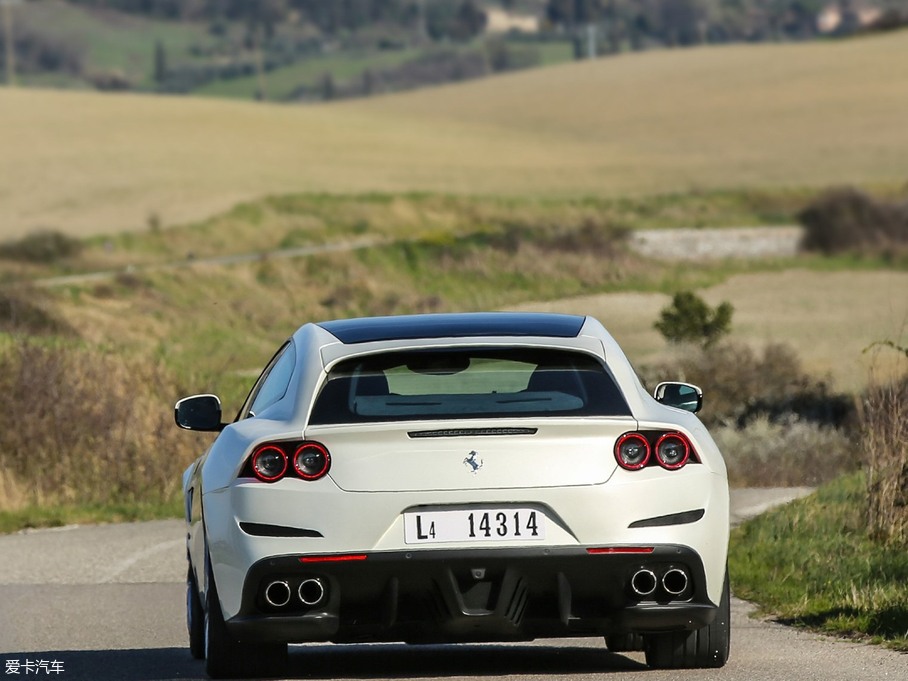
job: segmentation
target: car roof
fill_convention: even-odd
[[[573,338],[578,336],[586,318],[581,316],[547,313],[488,312],[482,313],[428,314],[347,319],[322,322],[317,324],[345,344],[353,344],[383,341],[442,338],[530,336],[538,337]]]

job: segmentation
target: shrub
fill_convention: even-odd
[[[854,444],[842,431],[793,417],[784,423],[773,423],[767,415],[761,415],[743,428],[726,426],[713,429],[711,433],[726,461],[730,485],[741,487],[767,487],[816,486],[832,480],[843,473],[856,470],[860,464],[858,457],[854,456]]]
[[[802,370],[799,358],[791,347],[781,344],[767,344],[759,354],[748,346],[730,342],[725,342],[709,348],[698,348],[679,356],[676,360],[641,368],[641,376],[646,384],[652,385],[665,380],[682,380],[691,382],[703,388],[705,399],[701,418],[708,426],[721,425],[742,428],[761,415],[765,415],[774,423],[785,423],[793,417],[814,423],[836,427],[849,427],[853,419],[855,406],[852,397],[832,391],[827,382],[813,378]]]
[[[516,254],[523,245],[532,244],[547,252],[570,255],[593,255],[604,258],[613,259],[623,251],[630,231],[621,225],[615,225],[592,219],[585,219],[579,224],[559,225],[543,227],[536,227],[516,222],[506,222],[501,230],[481,235],[480,239],[483,244],[510,254]]]
[[[908,11],[901,11],[895,8],[888,8],[881,13],[878,18],[871,22],[864,30],[867,32],[882,32],[896,30],[908,27]]]
[[[654,327],[671,343],[675,343],[687,341],[699,343],[705,346],[710,346],[730,331],[733,306],[726,301],[713,309],[699,296],[689,291],[682,291],[674,295],[672,303],[660,312],[661,319],[654,323]]]
[[[129,503],[137,501],[167,501],[179,497],[182,470],[201,449],[198,439],[177,430],[172,421],[171,405],[177,392],[162,368],[149,362],[132,360],[62,345],[37,344],[20,338],[0,357],[0,392],[11,397],[0,411],[0,471],[7,487],[12,486],[18,494],[5,493],[0,505],[8,504],[13,497],[30,504],[81,503]]]
[[[64,321],[51,312],[42,304],[43,292],[30,287],[20,286],[15,288],[8,288],[0,289],[0,331],[12,334],[45,335],[75,335],[74,330]]]
[[[45,34],[28,25],[17,25],[15,32],[14,46],[17,70],[22,73],[63,72],[77,75],[83,72],[87,51],[87,45],[77,39]],[[5,59],[7,52],[5,41],[5,32],[0,32],[0,68],[6,69]]]
[[[860,251],[880,252],[908,247],[908,204],[892,203],[878,200],[855,188],[840,188],[825,193],[798,214],[798,219],[806,230],[802,245],[802,249],[829,254]]]
[[[908,544],[908,375],[899,380],[885,385],[872,386],[866,393],[861,403],[862,447],[865,455],[869,503],[868,519],[871,536],[885,542]]]
[[[819,485],[860,466],[860,457],[855,454],[853,425],[855,408],[854,397],[833,392],[826,383],[804,373],[797,355],[790,346],[769,343],[759,354],[746,345],[726,342],[710,348],[695,348],[673,361],[641,368],[641,378],[650,386],[664,380],[685,380],[696,384],[704,390],[704,407],[701,414],[726,461],[730,483],[737,486],[764,486]]]
[[[59,232],[48,230],[42,230],[28,235],[17,241],[10,241],[0,245],[0,258],[48,264],[64,258],[75,256],[81,252],[83,245],[81,241]]]
[[[110,69],[90,74],[87,78],[94,87],[99,90],[112,92],[127,91],[133,88],[133,84],[129,77],[120,69]]]

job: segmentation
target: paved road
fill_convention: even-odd
[[[178,520],[145,523],[45,530],[0,537],[0,663],[6,671],[9,661],[60,662],[64,672],[50,675],[70,681],[205,679],[202,663],[192,660],[185,646],[182,525]],[[506,680],[602,678],[656,681],[713,679],[723,681],[847,681],[887,679],[908,681],[908,657],[870,646],[835,641],[749,618],[750,605],[734,598],[732,618],[733,657],[724,670],[679,672],[646,670],[641,654],[619,655],[609,653],[599,639],[569,639],[520,645],[489,645],[410,647],[401,645],[297,646],[291,648],[291,672],[297,678],[379,679],[392,678],[492,678]],[[738,520],[808,491],[800,490],[744,490],[733,493],[733,512]],[[46,678],[45,672],[28,676]]]
[[[668,260],[690,260],[728,258],[789,257],[798,254],[800,243],[804,235],[804,229],[796,225],[776,227],[725,228],[683,228],[639,230],[632,233],[630,239],[631,246],[645,255]]]

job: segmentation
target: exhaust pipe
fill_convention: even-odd
[[[657,584],[657,580],[655,575],[650,569],[640,569],[635,573],[631,579],[630,584],[633,591],[637,596],[644,597],[651,595],[655,591]]]
[[[315,606],[324,600],[325,594],[325,589],[321,579],[305,579],[300,585],[298,592],[299,597],[303,604],[310,606]]]
[[[662,586],[667,593],[673,596],[678,596],[686,590],[689,582],[687,574],[682,570],[678,568],[671,568],[663,575],[662,582]]]
[[[289,603],[291,596],[291,591],[289,585],[286,581],[272,581],[266,588],[264,593],[266,602],[273,607],[284,607]]]

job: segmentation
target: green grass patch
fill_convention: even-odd
[[[674,227],[712,227],[767,226],[794,223],[794,215],[817,195],[817,190],[805,188],[769,190],[729,190],[660,195],[646,198],[619,198],[543,199],[478,196],[470,197],[428,193],[340,195],[314,193],[273,196],[242,204],[209,219],[176,227],[87,238],[81,258],[68,258],[40,271],[45,275],[103,270],[142,265],[283,249],[368,238],[444,238],[482,232],[521,229],[555,229],[592,222],[628,229],[668,229]]]
[[[297,63],[270,71],[263,75],[266,98],[273,100],[286,100],[301,86],[317,88],[323,76],[329,72],[338,84],[362,76],[367,69],[375,71],[395,67],[418,56],[419,50],[408,49],[389,51],[349,52],[323,55],[317,54],[303,58]],[[250,99],[254,99],[258,91],[258,80],[256,76],[213,81],[193,91],[194,95]]]
[[[139,85],[151,85],[155,44],[159,41],[165,47],[170,64],[196,61],[191,51],[192,45],[208,47],[216,40],[207,34],[207,26],[201,23],[182,23],[156,20],[138,16],[93,10],[69,2],[28,2],[16,9],[21,25],[49,37],[84,48],[86,52],[86,71],[90,73],[107,70],[121,72]],[[55,74],[24,77],[26,83],[36,85],[73,85],[81,80],[77,77]]]
[[[43,274],[117,269],[122,273],[111,279],[56,289],[56,298],[86,335],[104,337],[114,352],[156,356],[189,391],[209,390],[223,395],[227,411],[239,406],[251,380],[248,372],[263,365],[280,341],[307,320],[425,312],[483,310],[585,294],[629,291],[667,293],[714,286],[737,274],[781,271],[793,268],[838,270],[894,268],[882,258],[843,256],[835,258],[808,255],[785,258],[725,260],[696,263],[651,261],[627,249],[626,229],[691,224],[696,219],[710,225],[764,223],[789,216],[786,210],[811,193],[807,190],[741,191],[665,195],[649,201],[634,199],[539,200],[495,197],[475,198],[422,193],[353,195],[303,194],[276,196],[242,204],[221,215],[186,226],[89,239],[79,257],[47,265]],[[365,249],[289,259],[262,258],[255,262],[226,266],[123,272],[128,265],[143,266],[211,257],[373,238],[379,245]]]
[[[0,534],[6,534],[26,529],[48,528],[79,524],[94,524],[132,522],[182,517],[183,505],[179,498],[158,503],[147,501],[106,505],[30,506],[16,511],[0,511]]]
[[[574,60],[574,49],[573,44],[569,41],[548,41],[535,44],[531,44],[539,50],[540,56],[540,65],[547,66],[568,63]]]
[[[900,650],[908,650],[908,552],[905,547],[884,546],[870,540],[866,526],[867,497],[862,473],[855,473],[821,487],[816,494],[767,513],[748,522],[733,532],[730,551],[730,571],[733,589],[738,596],[757,603],[760,614],[773,616],[785,623],[835,635],[870,639]]]

